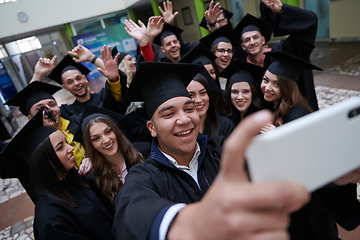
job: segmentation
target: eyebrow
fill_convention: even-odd
[[[175,108],[175,106],[171,106],[173,105],[165,107],[160,110],[159,111],[158,113],[160,114],[165,111],[168,110]],[[186,105],[193,104],[193,101],[191,100],[189,100],[185,102],[184,105],[185,106]]]
[[[55,145],[54,149],[56,149],[59,145],[63,144],[63,142],[61,141]]]

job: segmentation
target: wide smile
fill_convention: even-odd
[[[75,161],[75,157],[72,153],[71,155],[68,159],[68,161]]]
[[[175,136],[180,137],[186,137],[190,135],[191,135],[191,134],[193,130],[194,129],[190,129],[188,130],[179,132],[174,134]]]
[[[112,141],[111,143],[104,147],[103,149],[106,150],[111,150],[113,148],[114,144]]]
[[[195,107],[197,111],[203,110],[205,105],[201,104],[203,105],[196,105]]]

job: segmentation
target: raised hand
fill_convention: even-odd
[[[163,2],[163,6],[164,10],[159,6],[158,7],[164,19],[164,23],[165,22],[169,24],[173,24],[173,23],[175,19],[176,15],[178,15],[178,12],[173,13],[173,9],[172,2],[168,0]]]
[[[100,50],[101,54],[101,57],[104,64],[104,69],[100,68],[98,68],[98,71],[112,82],[115,82],[119,80],[118,65],[118,59],[120,55],[120,53],[117,54],[113,60],[112,53],[112,51],[110,46],[103,45],[103,49]]]
[[[88,49],[85,47],[81,45],[79,45],[75,47],[70,51],[68,51],[68,54],[72,56],[74,56],[73,60],[78,63],[85,62],[91,62],[95,55]]]
[[[273,11],[273,12],[278,13],[281,11],[283,5],[281,1],[282,0],[261,0],[265,5]]]
[[[249,116],[242,121],[234,130],[223,145],[223,152],[220,172],[207,192],[200,202],[189,204],[180,210],[177,216],[173,222],[168,234],[168,239],[175,239],[178,235],[185,239],[258,239],[277,240],[288,239],[288,235],[287,230],[289,222],[289,214],[298,209],[308,201],[309,195],[305,188],[301,185],[295,183],[285,182],[278,182],[260,183],[254,184],[250,183],[244,169],[244,155],[247,147],[263,125],[270,121],[272,116],[269,111],[263,110]]]
[[[30,82],[37,81],[42,81],[46,75],[52,71],[55,67],[55,62],[57,58],[56,54],[51,60],[48,58],[39,58],[35,66],[34,70],[34,74]]]
[[[137,40],[140,46],[145,46],[148,42],[147,32],[147,28],[144,23],[139,20],[138,21],[139,25],[137,25],[134,21],[130,20],[125,20],[124,24],[126,25],[125,29],[128,34],[136,40]]]
[[[209,5],[209,7],[205,12],[205,20],[209,23],[215,23],[220,14],[223,12],[221,8],[220,2],[215,4],[213,0],[212,0]]]
[[[163,17],[157,16],[153,16],[149,18],[147,26],[147,35],[148,39],[152,45],[152,43],[154,38],[160,34],[163,28]]]

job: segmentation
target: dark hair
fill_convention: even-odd
[[[209,139],[210,139],[217,136],[218,135],[219,127],[219,122],[216,109],[214,103],[213,97],[208,83],[204,78],[196,76],[193,80],[198,82],[203,85],[209,97],[209,107],[207,111],[205,121],[204,134],[208,135]]]
[[[143,162],[143,156],[133,147],[129,141],[117,126],[111,119],[103,117],[97,117],[89,121],[84,130],[83,136],[85,149],[88,156],[92,164],[92,170],[96,179],[98,186],[103,194],[112,202],[119,191],[123,185],[118,176],[116,172],[110,164],[102,154],[94,148],[91,140],[90,131],[90,127],[96,123],[104,123],[108,125],[114,132],[116,139],[118,143],[118,150],[124,157],[125,163],[127,168],[129,169],[133,166],[138,163]]]
[[[279,105],[275,106],[274,115],[274,124],[276,127],[282,125],[284,121],[285,117],[288,113],[289,110],[297,104],[301,104],[302,105],[311,112],[312,112],[312,110],[308,104],[306,100],[302,95],[299,90],[297,83],[293,80],[289,78],[282,76],[276,75],[281,95],[281,100]]]
[[[227,87],[227,88],[225,92],[225,101],[224,105],[225,105],[226,116],[231,119],[233,120],[234,116],[238,116],[239,119],[236,120],[236,123],[234,122],[235,125],[242,120],[239,113],[239,115],[237,115],[239,112],[237,108],[233,105],[231,98],[231,88],[233,84],[232,84]],[[244,115],[244,117],[260,109],[262,109],[262,103],[259,95],[259,91],[257,87],[249,82],[250,89],[252,94],[252,101],[249,107],[246,111]]]
[[[73,186],[81,188],[88,188],[88,186],[81,178],[74,169],[67,171],[57,156],[50,141],[50,137],[48,137],[40,143],[33,151],[29,159],[29,169],[31,178],[35,191],[39,194],[46,195],[52,198],[72,207],[78,207],[79,203],[72,197],[67,188],[67,186]]]

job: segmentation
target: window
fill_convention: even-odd
[[[19,40],[16,41],[16,43],[21,53],[23,53],[39,49],[43,48],[38,38],[34,36],[28,38],[27,38],[26,38]]]
[[[4,45],[0,45],[0,59],[2,59],[8,57],[8,55],[4,47],[2,46]]]

